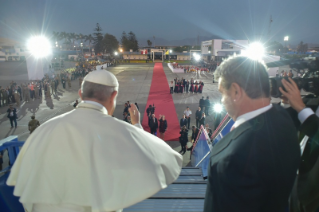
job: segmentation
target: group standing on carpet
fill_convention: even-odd
[[[181,78],[183,79],[179,79],[175,78],[173,83],[173,81],[170,82],[170,91],[171,95],[173,93],[201,93],[203,92],[204,82],[201,81],[197,82],[199,81],[189,80],[191,81]]]

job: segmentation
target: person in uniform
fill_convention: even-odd
[[[20,105],[20,95],[18,91],[16,89],[14,92],[14,97],[16,101],[16,106],[19,107]]]
[[[186,84],[186,93],[190,92],[189,91],[189,81],[187,79]]]
[[[38,99],[39,97],[39,85],[37,82],[34,87],[35,95],[35,99]]]
[[[50,82],[51,86],[52,94],[56,94],[55,84],[54,80],[51,80],[51,84]]]
[[[66,89],[66,83],[65,78],[62,78],[62,84],[64,89]]]
[[[67,79],[68,83],[68,87],[71,88],[71,81],[69,76]]]
[[[50,83],[48,82],[46,83],[47,87],[47,97],[50,98],[51,98],[51,96]]]
[[[40,127],[40,124],[38,120],[34,118],[36,117],[34,116],[35,115],[31,116],[31,120],[29,121],[28,126],[30,133],[31,134],[39,125]]]
[[[30,100],[30,94],[29,89],[27,85],[26,84],[23,88],[24,92],[24,96],[25,102],[29,102]]]
[[[114,211],[118,212],[145,199],[150,197],[176,180],[180,173],[182,165],[182,156],[175,151],[161,139],[143,130],[140,121],[140,114],[133,103],[129,109],[132,124],[127,123],[112,116],[116,106],[119,85],[115,75],[105,70],[90,72],[84,79],[79,94],[82,100],[75,109],[47,121],[37,128],[35,132],[30,135],[21,149],[8,177],[7,184],[14,187],[14,196],[20,196],[19,200],[27,211]]]

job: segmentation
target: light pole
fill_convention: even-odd
[[[172,50],[169,50],[169,63],[171,58],[170,56],[170,53],[172,53]]]
[[[285,43],[285,47],[287,47],[287,43],[289,39],[289,36],[285,36],[284,39]]]

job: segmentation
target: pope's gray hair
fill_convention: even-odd
[[[87,81],[84,81],[81,86],[82,99],[84,100],[89,99],[95,99],[101,102],[103,102],[107,100],[112,94],[114,91],[118,91],[118,87],[110,86],[108,86],[91,82]]]

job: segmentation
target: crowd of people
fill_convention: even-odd
[[[194,72],[199,73],[207,73],[211,72],[215,70],[217,66],[217,63],[204,64],[199,66],[189,65],[181,65],[177,63],[172,63],[173,67],[173,68],[182,69],[184,70],[184,73]]]
[[[115,110],[119,84],[115,76],[106,70],[89,74],[85,77],[79,94],[84,101],[77,106],[78,109],[56,117],[46,122],[30,136],[22,148],[11,170],[6,184],[14,186],[14,195],[20,197],[20,201],[27,211],[119,211],[148,198],[175,181],[180,175],[183,162],[183,157],[157,137],[143,130],[140,123],[140,115],[135,104],[130,104],[126,106],[131,118],[131,125],[110,117]],[[300,122],[300,128],[295,127],[292,119],[282,106],[271,103],[269,78],[266,66],[261,62],[240,55],[225,60],[217,70],[219,75],[219,90],[222,96],[221,101],[230,117],[234,120],[231,130],[212,147],[209,163],[205,199],[203,205],[203,212],[220,211],[287,211],[289,205],[292,212],[308,211],[315,212],[319,208],[318,167],[318,149],[319,119],[314,112],[303,103],[298,87],[294,81],[282,79],[284,89],[280,88],[281,93],[288,99]],[[182,154],[188,150],[185,144],[190,119],[192,112],[188,107],[181,122]],[[206,115],[199,106],[196,115],[198,127],[192,125],[192,141],[198,137],[200,124],[205,124],[205,130],[210,128],[200,118]],[[152,124],[157,128],[161,125],[155,116],[155,106],[150,105],[146,111]],[[159,119],[164,123],[166,118],[161,115]],[[304,150],[300,148],[300,142],[305,144]],[[89,125],[82,120],[90,121]],[[150,131],[155,135],[154,128]],[[82,173],[94,173],[85,175]]]
[[[282,70],[279,75],[279,71],[276,72],[276,77],[288,77],[293,78],[294,76],[293,72],[292,71],[292,70],[287,71],[289,72]]]
[[[201,93],[203,92],[204,82],[200,81],[194,81],[193,79],[189,80],[183,79],[184,78],[179,79],[175,78],[173,82],[172,80],[170,83],[170,91],[171,95],[173,93]]]

